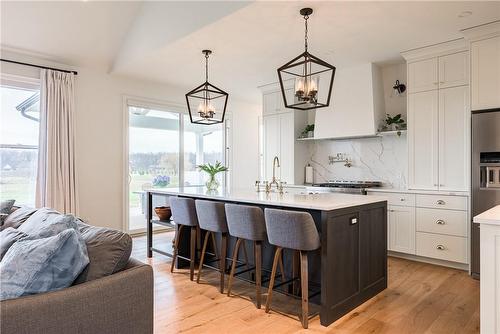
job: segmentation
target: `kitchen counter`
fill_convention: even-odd
[[[367,188],[366,190],[369,192],[379,192],[400,193],[415,194],[436,195],[440,195],[461,196],[469,196],[469,193],[465,191],[444,191],[422,190],[414,190],[404,189],[390,188],[386,188],[380,187],[382,188]]]
[[[257,206],[263,209],[269,208],[304,211],[308,212],[312,217],[320,236],[321,248],[307,253],[308,259],[310,289],[321,294],[313,293],[310,302],[320,305],[320,323],[326,327],[353,309],[387,288],[387,201],[383,197],[333,193],[308,194],[304,193],[290,192],[284,194],[259,192],[252,188],[247,189],[208,191],[203,187],[185,187],[183,188],[152,188],[146,190],[147,214],[147,227],[148,257],[152,257],[152,251],[171,256],[164,251],[153,248],[153,224],[171,224],[171,222],[159,221],[153,216],[153,197],[163,197],[163,201],[170,196],[183,197]],[[275,247],[264,240],[262,244],[262,264],[263,282],[267,282],[272,265]],[[283,259],[286,277],[297,277],[297,272],[293,270],[293,258],[291,250],[285,250]],[[178,254],[186,259],[190,253],[189,238],[180,238]],[[234,237],[229,236],[228,259],[232,256],[233,246],[236,242]],[[175,265],[182,268],[189,264],[179,259]],[[254,263],[253,252],[249,252],[249,262]],[[223,235],[219,233],[216,237],[219,241]],[[293,288],[287,292],[294,294]]]
[[[498,205],[474,217],[473,220],[474,223],[482,224],[495,225],[499,225],[500,227],[500,205]]]
[[[386,201],[383,197],[347,194],[331,193],[308,194],[298,193],[286,193],[280,194],[276,192],[272,192],[268,194],[264,192],[257,192],[252,189],[221,190],[208,192],[205,187],[185,187],[183,188],[155,188],[144,190],[158,194],[173,195],[219,200],[230,202],[237,202],[273,206],[308,209],[326,211],[333,210]]]

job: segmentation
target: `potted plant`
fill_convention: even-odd
[[[213,165],[209,163],[197,166],[199,170],[206,172],[208,174],[209,178],[205,184],[208,190],[214,190],[218,188],[220,184],[219,183],[215,176],[219,173],[228,171],[228,167],[222,165],[222,163],[218,161],[215,161],[217,162]]]
[[[302,132],[302,137],[305,138],[312,138],[314,137],[314,133],[315,125],[313,124],[308,124]]]
[[[398,130],[406,129],[406,124],[404,120],[403,118],[402,120],[401,114],[398,114],[393,117],[392,117],[388,114],[386,114],[385,124],[387,129],[392,130]]]

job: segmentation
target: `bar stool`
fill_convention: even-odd
[[[256,305],[259,310],[261,307],[261,283],[262,243],[266,238],[266,229],[263,210],[259,207],[234,204],[226,204],[225,208],[228,226],[230,235],[237,238],[233,251],[231,270],[228,282],[228,288],[227,295],[230,296],[238,255],[239,248],[242,242],[246,240],[253,241],[254,249],[255,272],[256,276],[255,282],[256,284]],[[248,266],[248,257],[246,260]]]
[[[320,246],[320,238],[313,219],[309,213],[302,212],[272,209],[265,208],[265,219],[269,243],[277,247],[274,258],[265,311],[268,314],[269,312],[276,271],[277,263],[281,253],[284,248],[300,252],[300,263],[301,273],[300,278],[301,284],[302,306],[302,313],[301,320],[303,328],[308,328],[308,263],[307,252],[317,250]]]
[[[209,237],[211,236],[214,246],[214,250],[217,256],[217,250],[214,233],[221,233],[222,235],[220,255],[218,255],[220,278],[220,292],[224,293],[225,276],[228,232],[228,228],[226,220],[225,208],[223,203],[205,200],[196,200],[195,203],[200,228],[207,231],[204,240],[201,254],[199,267],[197,277],[197,283],[199,283],[201,275],[207,245]]]
[[[190,280],[192,281],[194,277],[194,271],[196,247],[196,239],[198,224],[198,219],[196,213],[195,203],[194,199],[171,196],[169,199],[173,219],[177,226],[175,240],[173,245],[174,251],[171,266],[171,272],[173,272],[176,260],[178,256],[178,248],[180,240],[181,232],[184,226],[186,227],[190,227]]]

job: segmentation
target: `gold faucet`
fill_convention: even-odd
[[[273,184],[277,185],[275,186],[278,187],[279,187],[279,184],[276,178],[276,174],[275,171],[276,167],[280,167],[280,162],[278,157],[276,155],[273,160],[273,174],[271,182],[269,184],[269,188],[271,189]]]

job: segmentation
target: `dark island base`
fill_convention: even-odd
[[[387,210],[386,201],[329,211],[307,210],[284,207],[280,208],[285,210],[308,211],[313,217],[319,232],[322,246],[318,251],[310,252],[308,256],[310,296],[309,302],[320,305],[320,323],[324,326],[328,326],[353,309],[387,288]],[[263,288],[267,288],[268,280],[272,265],[275,247],[264,241],[262,248]],[[283,259],[287,280],[300,275],[293,272],[293,251],[284,249]],[[189,257],[189,238],[187,233],[181,237],[179,248],[179,255]],[[231,258],[236,239],[229,236],[227,259]],[[248,240],[246,244],[249,262],[254,263],[253,246]],[[189,267],[189,262],[178,258],[177,268]],[[294,290],[291,283],[284,289],[285,293],[292,294]],[[240,261],[244,263],[244,254],[241,250],[238,257]],[[245,274],[241,277],[253,280],[253,274]],[[220,234],[217,243],[220,248]],[[231,261],[226,261],[229,269]],[[279,274],[276,284],[280,284]],[[210,265],[218,266],[217,261]],[[205,262],[210,262],[210,256]],[[266,206],[257,205],[264,209]]]

